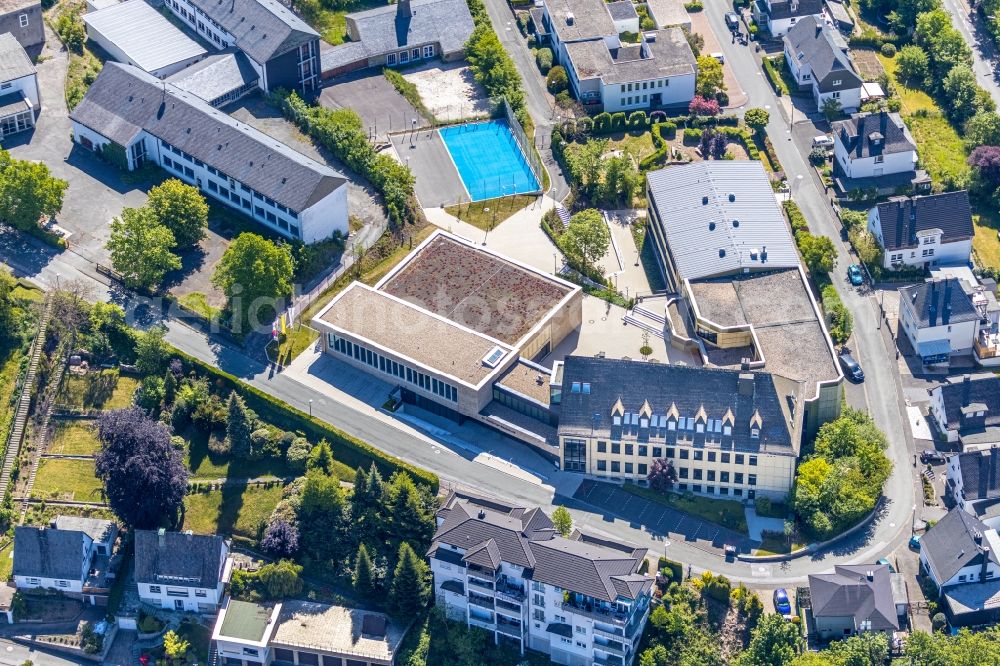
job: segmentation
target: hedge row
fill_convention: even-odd
[[[661,556],[659,557],[657,567],[659,571],[670,578],[671,582],[677,582],[679,583],[683,581],[683,564],[666,558]]]
[[[657,151],[640,160],[640,171],[646,171],[653,166],[662,163],[669,151],[669,145],[666,140],[673,139],[676,135],[677,127],[675,123],[667,121],[655,124],[651,130],[652,141]]]
[[[762,59],[763,68],[768,80],[778,96],[789,95],[790,93],[783,79],[777,70],[775,65],[768,56]]]
[[[869,27],[864,27],[860,33],[852,36],[847,40],[851,48],[867,47],[875,49],[880,49],[885,44],[891,44],[899,48],[901,42],[900,38],[892,34],[882,34]]]
[[[397,471],[405,471],[417,482],[428,486],[435,494],[439,487],[439,478],[434,474],[380,451],[369,444],[283,402],[232,375],[174,348],[171,355],[181,358],[184,363],[200,374],[211,377],[215,386],[239,391],[246,403],[261,419],[283,430],[302,432],[306,438],[314,442],[324,438],[330,443],[337,460],[353,468],[368,468],[373,461],[385,478]]]

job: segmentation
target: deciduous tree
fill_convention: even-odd
[[[744,115],[744,122],[756,133],[761,133],[769,122],[769,112],[765,109],[759,107],[748,109]]]
[[[179,659],[184,657],[190,647],[190,642],[182,638],[175,631],[171,630],[164,634],[163,640],[164,654],[170,659]]]
[[[205,199],[196,188],[177,179],[172,178],[149,190],[147,205],[159,222],[172,231],[179,249],[183,249],[197,245],[204,237],[206,233],[209,209]]]
[[[64,194],[69,182],[54,177],[46,164],[40,162],[12,159],[7,151],[0,149],[0,220],[21,229],[27,229],[38,224],[42,217],[54,217],[61,211]]]
[[[726,91],[724,81],[724,74],[722,65],[718,60],[711,56],[707,55],[703,55],[697,58],[697,69],[695,94],[705,98],[715,98],[717,93]]]
[[[762,617],[757,626],[752,633],[750,642],[747,648],[740,656],[738,660],[738,666],[788,666],[795,658],[799,652],[801,641],[798,625],[786,621],[780,614],[772,613]]]
[[[112,266],[121,276],[126,285],[133,288],[152,288],[160,284],[168,271],[179,269],[181,265],[179,257],[173,253],[176,243],[173,233],[158,221],[155,215],[147,208],[124,208],[121,215],[111,221],[111,231],[107,246],[110,253]]]
[[[910,44],[901,48],[896,57],[897,65],[897,75],[901,80],[914,85],[924,85],[929,73],[929,62],[926,50],[914,44]]]
[[[832,242],[828,237],[814,235],[807,232],[801,231],[796,234],[796,240],[804,260],[810,271],[814,273],[824,274],[829,273],[833,270],[836,260],[836,250]]]
[[[573,528],[573,519],[568,510],[563,506],[558,506],[553,512],[551,518],[557,532],[564,537],[569,536]]]
[[[245,232],[237,237],[226,251],[216,268],[212,280],[226,295],[228,309],[232,315],[232,324],[237,331],[244,332],[251,328],[269,325],[275,316],[282,300],[292,294],[292,279],[294,268],[291,254],[287,246],[277,244],[257,234]]]
[[[273,599],[282,599],[296,596],[302,591],[303,583],[300,576],[303,567],[289,560],[280,560],[279,562],[265,565],[261,567],[258,573],[258,577],[268,596]]]
[[[267,527],[261,541],[261,548],[267,553],[281,557],[293,557],[298,550],[299,540],[299,533],[297,528],[286,520],[278,518],[272,521]]]
[[[599,211],[595,209],[587,209],[573,215],[562,238],[562,245],[568,253],[580,259],[588,265],[593,266],[606,254],[610,245],[610,231]]]

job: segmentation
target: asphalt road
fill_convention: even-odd
[[[998,52],[978,12],[973,12],[966,0],[942,0],[943,8],[951,14],[954,27],[959,30],[972,51],[973,57],[973,69],[980,85],[989,91],[995,102],[1000,106],[1000,68],[998,68]]]

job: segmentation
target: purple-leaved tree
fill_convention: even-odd
[[[147,529],[158,527],[165,518],[172,521],[176,518],[186,492],[188,475],[180,452],[171,445],[169,430],[162,424],[149,418],[140,408],[132,408],[105,412],[98,422],[98,437],[102,446],[95,458],[96,475],[103,481],[105,496],[112,511],[130,528]]]
[[[261,541],[261,547],[265,552],[280,557],[291,557],[298,551],[299,537],[298,529],[293,525],[282,519],[276,519],[268,525]]]
[[[653,459],[647,479],[651,487],[656,490],[663,492],[669,491],[673,486],[677,478],[675,470],[671,461],[663,458]]]

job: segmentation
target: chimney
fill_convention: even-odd
[[[738,394],[742,396],[753,396],[755,388],[754,374],[747,372],[741,372],[738,379]]]
[[[402,17],[408,18],[412,16],[411,0],[397,0],[397,16]]]
[[[480,509],[477,515],[478,519],[482,520],[486,518],[486,514],[484,509]]]
[[[952,280],[949,279],[945,281],[945,287],[942,306],[943,313],[942,316],[942,324],[947,325],[950,320],[951,302],[952,284]]]
[[[981,551],[982,560],[979,581],[985,581],[989,566],[990,558],[990,547],[982,546]]]
[[[193,530],[188,530],[184,532],[187,538],[188,543],[193,541]]]
[[[930,302],[928,312],[929,323],[931,327],[937,326],[938,306],[937,280],[932,280],[930,284]]]
[[[165,528],[159,528],[157,533],[158,535],[158,545],[160,549],[165,548],[165,536],[166,532]]]
[[[874,581],[874,571],[869,569],[866,573],[866,579],[870,582]]]
[[[971,375],[966,374],[963,376],[962,389],[962,401],[961,406],[964,407],[968,406],[970,401],[971,381]]]
[[[815,38],[819,38],[822,32],[822,28],[821,24],[818,22],[816,23],[815,34]]]

